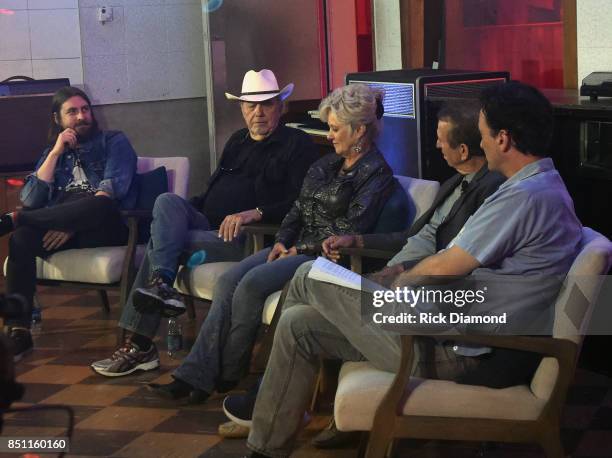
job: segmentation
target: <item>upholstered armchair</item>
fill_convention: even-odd
[[[580,252],[573,264],[555,304],[555,319],[552,337],[494,336],[453,336],[454,340],[487,346],[527,351],[542,354],[543,358],[530,384],[520,385],[502,389],[460,384],[450,381],[424,379],[410,376],[413,357],[413,336],[402,336],[401,366],[397,374],[380,371],[367,362],[350,362],[343,365],[335,398],[335,418],[338,429],[342,431],[371,431],[364,455],[370,458],[382,457],[389,451],[394,440],[398,438],[538,443],[549,457],[564,457],[560,436],[560,416],[574,372],[582,341],[601,287],[601,275],[606,275],[612,262],[612,244],[607,238],[588,228],[584,228]]]
[[[439,182],[418,179],[400,176],[395,177],[405,190],[406,194],[410,196],[411,204],[407,217],[410,222],[409,226],[431,207],[439,188]],[[363,273],[363,259],[367,258],[381,260],[389,260],[397,253],[390,251],[376,249],[358,248],[341,248],[339,253],[350,257],[350,267],[352,271],[361,274]]]
[[[109,306],[107,290],[119,290],[121,307],[125,303],[135,276],[135,272],[144,252],[144,245],[139,245],[139,241],[146,244],[146,240],[139,240],[139,220],[150,218],[153,203],[157,195],[152,195],[146,200],[150,201],[150,207],[123,211],[122,213],[129,227],[129,238],[126,246],[73,249],[58,252],[46,258],[37,258],[37,275],[38,283],[43,285],[76,288],[94,289],[98,291],[104,307],[108,312]],[[141,177],[160,167],[165,167],[168,191],[186,198],[189,175],[189,159],[185,157],[139,157],[137,163],[137,172]],[[3,270],[6,274],[6,259]],[[141,193],[145,192],[141,186]],[[165,188],[158,191],[164,192]]]

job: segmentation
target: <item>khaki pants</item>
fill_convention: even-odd
[[[258,395],[253,416],[253,423],[247,444],[250,449],[271,457],[285,457],[290,455],[302,419],[310,398],[318,370],[319,357],[352,361],[367,360],[381,370],[396,372],[399,366],[401,351],[400,336],[373,326],[363,326],[361,315],[361,292],[307,278],[312,262],[307,262],[299,267],[292,281],[276,331],[270,357]],[[414,375],[431,378],[452,379],[477,363],[477,359],[459,356],[454,353],[450,347],[443,345],[430,338],[419,338],[415,350]]]

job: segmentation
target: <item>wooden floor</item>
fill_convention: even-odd
[[[26,395],[16,406],[63,404],[71,406],[76,413],[76,425],[69,456],[162,457],[239,457],[248,453],[244,440],[224,440],[216,434],[218,425],[226,420],[221,408],[222,395],[215,395],[202,406],[179,405],[156,398],[144,386],[150,382],[169,382],[171,370],[181,362],[167,356],[164,337],[165,327],[161,331],[157,343],[161,359],[161,369],[113,379],[94,374],[88,366],[92,361],[108,357],[116,347],[116,324],[119,313],[116,296],[111,296],[112,309],[110,315],[104,313],[95,292],[43,289],[39,295],[43,308],[41,325],[36,329],[35,350],[17,365],[18,381],[26,385]],[[580,369],[570,393],[563,426],[563,438],[567,453],[575,457],[612,457],[612,378]],[[62,414],[49,412],[8,414],[5,420],[3,435],[40,437],[63,435],[67,419]],[[399,456],[422,457],[478,457],[483,450],[482,444],[470,443],[424,441],[404,441],[400,447]],[[319,451],[309,446],[309,439],[328,422],[330,409],[327,405],[312,420],[300,437],[294,457],[318,457],[341,458],[355,456],[357,444],[350,448],[332,451]],[[544,455],[536,447],[487,444],[484,457],[539,457]],[[186,341],[192,340],[206,312],[206,306],[199,305],[197,322],[186,325]]]

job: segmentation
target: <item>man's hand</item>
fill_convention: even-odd
[[[104,196],[110,198],[111,198],[110,194],[104,191],[97,191],[95,194],[95,196]]]
[[[334,262],[338,261],[340,257],[339,248],[347,248],[354,247],[358,245],[358,236],[354,235],[343,235],[341,236],[331,236],[324,240],[322,244],[322,250],[325,257]]]
[[[469,275],[472,271],[481,266],[480,262],[470,254],[458,246],[455,245],[423,259],[411,269],[399,275],[392,285],[392,288],[410,286],[417,286],[439,284],[444,284]]]
[[[43,236],[43,247],[46,251],[50,251],[59,248],[65,244],[74,234],[74,232],[69,232],[50,230]]]
[[[294,246],[289,249],[287,249],[283,243],[277,242],[273,247],[267,258],[267,262],[271,262],[275,260],[290,256],[297,255],[297,250],[295,246]]]
[[[55,144],[50,153],[50,155],[60,156],[64,151],[67,143],[69,147],[74,149],[77,145],[78,141],[76,131],[70,128],[68,128],[63,131],[59,133]]]
[[[218,238],[222,238],[226,242],[230,242],[238,236],[242,225],[260,221],[263,217],[257,210],[253,209],[226,216],[221,224],[218,234]]]
[[[41,165],[36,172],[36,176],[41,180],[45,182],[50,183],[54,181],[54,173],[57,162],[66,149],[66,145],[72,148],[76,147],[78,141],[76,131],[70,128],[67,128],[58,134],[55,144]]]
[[[391,288],[391,287],[396,280],[404,270],[403,265],[401,264],[397,264],[392,266],[388,267],[367,276],[367,278],[387,288]]]

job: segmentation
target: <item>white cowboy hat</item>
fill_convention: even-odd
[[[251,102],[261,102],[272,98],[278,96],[281,101],[290,96],[295,85],[292,82],[280,90],[274,73],[266,68],[258,72],[250,70],[245,74],[242,85],[241,96],[236,96],[226,92],[225,95],[228,100],[237,100]]]

